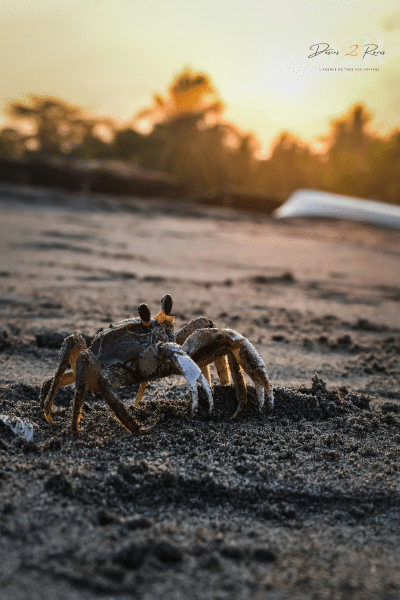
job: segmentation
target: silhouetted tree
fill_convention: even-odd
[[[368,181],[372,159],[370,148],[372,139],[365,129],[371,118],[370,114],[362,104],[356,104],[349,110],[347,114],[331,123],[331,132],[326,138],[329,143],[326,155],[327,160],[326,167],[326,179],[325,184],[331,189],[339,193],[359,195],[363,196],[367,193]]]
[[[32,150],[43,155],[53,155],[68,154],[80,147],[80,152],[76,151],[76,155],[84,157],[92,156],[96,149],[104,148],[104,142],[96,134],[96,130],[100,125],[108,127],[112,132],[112,125],[110,119],[98,119],[86,117],[83,110],[62,100],[50,97],[35,95],[31,95],[29,101],[24,103],[12,103],[7,107],[6,112],[18,126],[24,123],[29,123],[33,129],[33,133],[25,137],[24,144],[27,151]]]
[[[252,134],[240,134],[237,130],[233,132],[227,131],[227,135],[232,137],[232,132],[235,138],[234,142],[234,146],[230,153],[229,160],[229,180],[235,185],[248,188],[249,190],[255,187],[254,182],[256,174],[257,161],[254,154],[260,149],[260,145],[256,137]]]
[[[199,120],[212,113],[220,114],[223,109],[223,104],[208,76],[202,73],[193,74],[189,68],[185,68],[179,75],[175,77],[171,85],[169,86],[167,96],[163,97],[156,93],[153,98],[153,105],[138,112],[135,118],[137,122],[145,120],[153,124],[171,121],[186,114],[194,116],[197,115]]]
[[[115,157],[124,160],[140,162],[146,161],[147,155],[153,153],[158,146],[157,141],[152,138],[151,136],[142,134],[135,130],[130,128],[126,128],[121,130],[116,131],[114,141],[112,145],[112,152]]]
[[[240,147],[241,135],[236,128],[222,121],[223,103],[208,76],[202,73],[192,73],[190,69],[186,69],[171,82],[166,98],[155,94],[152,106],[140,111],[136,116],[136,124],[146,121],[154,126],[150,136],[155,142],[153,152],[147,153],[144,164],[167,172],[176,176],[184,183],[188,192],[196,194],[209,190],[223,190],[231,180],[230,174],[233,150],[228,147],[227,140],[230,136],[239,140],[235,146]]]
[[[145,167],[161,170],[176,176],[185,185],[187,192],[196,195],[209,191],[224,193],[231,186],[240,186],[259,194],[284,200],[296,189],[305,187],[400,203],[400,129],[385,138],[369,130],[371,115],[363,104],[354,104],[344,115],[332,120],[329,133],[323,139],[326,143],[326,150],[318,154],[306,143],[288,132],[281,133],[275,141],[269,159],[255,159],[259,145],[255,136],[241,133],[237,127],[224,121],[222,117],[224,105],[208,76],[203,73],[195,73],[185,68],[172,82],[165,96],[155,95],[151,106],[140,111],[129,126],[116,130],[111,119],[99,119],[87,115],[83,109],[56,98],[33,95],[25,102],[14,102],[7,107],[6,113],[12,120],[11,125],[0,129],[0,156],[20,156],[26,154],[59,155],[75,158],[116,158],[137,163]],[[137,127],[147,121],[149,134],[140,133]]]
[[[269,159],[257,162],[255,178],[260,192],[264,191],[268,196],[284,200],[297,189],[305,187],[311,187],[316,188],[320,187],[321,170],[322,166],[318,156],[302,141],[288,132],[282,132],[273,144],[272,154]]]
[[[373,155],[373,162],[369,179],[369,197],[378,198],[395,203],[400,203],[400,130],[396,130],[387,140],[376,139],[372,145],[371,151]]]
[[[5,127],[0,130],[0,156],[19,156],[24,153],[27,136],[23,135],[18,129],[11,127]]]

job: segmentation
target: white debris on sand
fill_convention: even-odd
[[[369,223],[382,226],[400,228],[400,207],[379,201],[369,200],[364,200],[347,196],[316,190],[302,189],[293,193],[285,203],[274,212],[273,217],[278,218],[307,217],[318,217],[350,220]]]
[[[0,415],[0,419],[4,424],[10,428],[13,433],[19,436],[24,437],[29,441],[33,439],[33,425],[27,421],[23,421],[17,417],[12,418],[8,416],[3,414],[4,415]]]

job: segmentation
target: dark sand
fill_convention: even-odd
[[[343,222],[278,223],[267,218],[170,202],[78,197],[58,192],[0,186],[0,315],[0,413],[27,419],[34,425],[34,439],[29,443],[0,427],[0,600],[151,599],[392,599],[400,599],[400,315],[400,232]],[[177,327],[204,313],[219,326],[234,328],[250,339],[264,360],[277,397],[273,412],[256,413],[251,387],[248,411],[235,421],[228,420],[234,409],[232,388],[220,388],[214,375],[215,410],[210,418],[202,401],[192,421],[188,417],[188,395],[183,378],[175,377],[151,384],[135,414],[144,425],[160,419],[148,437],[135,438],[123,429],[99,398],[87,394],[80,437],[69,433],[72,387],[59,390],[53,413],[57,425],[51,428],[40,411],[38,398],[41,382],[55,371],[61,339],[74,331],[92,337],[99,328],[136,314],[137,304],[147,301],[154,315],[165,292],[173,295]],[[137,388],[122,388],[117,393],[128,407],[133,403]]]

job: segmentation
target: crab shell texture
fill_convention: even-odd
[[[155,317],[151,317],[149,308],[144,303],[138,307],[139,317],[128,319],[111,325],[96,334],[89,348],[81,335],[75,333],[64,340],[60,353],[59,363],[55,375],[43,383],[41,393],[41,406],[48,421],[52,425],[51,411],[57,388],[75,383],[71,429],[74,434],[78,432],[85,392],[100,393],[123,426],[135,435],[141,435],[151,430],[154,425],[146,428],[141,426],[114,393],[121,386],[140,384],[134,407],[138,405],[143,396],[148,382],[172,375],[181,375],[185,377],[191,399],[191,410],[193,414],[198,402],[197,384],[201,384],[205,390],[210,412],[213,406],[209,365],[214,362],[222,386],[229,384],[231,378],[235,389],[238,405],[232,418],[237,416],[246,405],[247,398],[246,385],[243,375],[243,369],[254,382],[257,394],[259,409],[263,408],[266,391],[269,408],[273,407],[273,394],[264,363],[251,343],[239,333],[230,329],[217,329],[207,316],[194,319],[174,334],[174,317],[168,316],[172,308],[172,297],[166,294],[161,301],[161,310]]]

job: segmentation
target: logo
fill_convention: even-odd
[[[334,65],[350,71],[354,66],[358,70],[362,70],[362,67],[376,67],[379,65],[385,65],[384,57],[385,53],[383,39],[375,37],[364,37],[360,40],[351,37],[343,38],[339,46],[334,39],[326,37],[314,37],[314,44],[309,47],[311,52],[307,58],[317,63],[321,67],[325,67]]]

